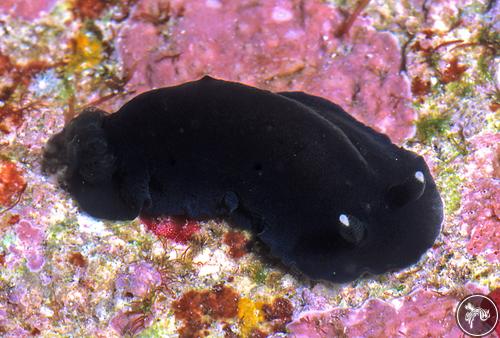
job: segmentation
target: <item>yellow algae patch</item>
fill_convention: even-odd
[[[254,302],[247,298],[240,298],[238,305],[238,317],[240,320],[240,330],[241,336],[245,338],[250,336],[250,334],[253,329],[258,327],[260,323],[264,321],[264,315],[262,310],[263,302]]]
[[[103,46],[101,41],[92,32],[88,31],[80,31],[77,35],[74,40],[74,53],[71,57],[70,63],[70,67],[74,69],[75,71],[80,72],[86,69],[92,68],[97,65],[102,61],[103,57]]]

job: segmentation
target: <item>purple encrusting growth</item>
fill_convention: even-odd
[[[268,1],[260,3],[205,1],[179,1],[172,3],[155,0],[140,0],[126,25],[121,31],[117,47],[126,70],[132,76],[127,87],[140,92],[155,87],[170,86],[197,79],[202,73],[275,91],[303,91],[326,98],[338,104],[363,122],[388,135],[396,143],[413,134],[412,121],[417,117],[410,105],[410,85],[406,76],[400,72],[401,52],[397,41],[391,33],[377,31],[370,26],[370,19],[358,17],[347,34],[340,38],[335,35],[345,18],[339,10],[319,1],[306,1],[300,4],[289,1]],[[164,28],[155,23],[155,19],[167,14],[169,18],[168,39],[164,38]]]
[[[470,237],[467,247],[468,252],[475,255],[480,254],[484,255],[489,261],[499,263],[500,261],[500,145],[500,133],[494,134],[487,134],[475,137],[471,140],[472,150],[466,168],[468,172],[469,181],[462,194],[462,208],[460,213],[460,217],[467,227],[467,233]]]
[[[290,336],[296,338],[313,338],[346,336],[347,337],[394,337],[398,336],[411,337],[457,337],[462,335],[461,331],[456,324],[454,311],[462,296],[447,295],[424,289],[420,289],[407,296],[387,301],[376,299],[370,299],[358,309],[335,308],[329,311],[318,311],[306,312],[289,325]],[[463,292],[467,294],[486,291],[471,284],[466,286]]]
[[[15,18],[27,20],[32,20],[37,18],[50,11],[53,7],[56,2],[55,0],[38,0],[34,1],[30,0],[2,0],[0,3],[0,14],[8,14]]]
[[[130,309],[123,309],[117,312],[110,321],[110,327],[121,335],[128,334],[135,334],[142,330],[143,326],[148,326],[153,319],[152,315],[146,307],[147,300],[155,294],[157,288],[161,283],[161,275],[150,263],[140,262],[129,266],[126,273],[118,275],[115,282],[117,293],[121,299],[125,302],[129,301],[133,298]],[[135,308],[133,304],[136,304]]]
[[[120,274],[117,278],[115,284],[118,291],[124,294],[128,293],[136,297],[142,298],[148,295],[156,287],[161,283],[161,275],[150,263],[142,262],[140,263],[135,263],[129,266],[126,274]]]
[[[133,326],[140,322],[145,324],[142,326],[149,326],[154,317],[151,315],[144,316],[142,313],[138,312],[123,311],[119,311],[110,321],[110,327],[122,336],[129,334],[133,336],[141,331],[142,327]]]
[[[25,337],[29,336],[30,331],[25,331],[24,328],[33,328],[33,332],[45,330],[50,326],[50,322],[46,315],[41,313],[44,301],[43,292],[37,285],[37,281],[30,281],[24,280],[9,290],[8,299],[3,308],[7,316],[3,316],[0,312],[0,323],[6,330],[7,335],[1,337]],[[17,324],[15,318],[23,318],[23,326]],[[15,312],[16,316],[11,315]]]
[[[32,222],[23,219],[19,221],[16,227],[16,233],[19,240],[17,244],[13,244],[9,247],[10,255],[8,258],[8,264],[11,266],[18,264],[20,258],[25,258],[27,262],[26,264],[29,269],[34,272],[40,271],[45,263],[45,259],[43,253],[43,247],[42,243],[45,236],[44,231],[38,227],[33,226]]]
[[[148,326],[153,318],[150,309],[146,309],[148,306],[148,299],[153,298],[159,286],[162,282],[162,278],[160,273],[152,264],[145,262],[138,262],[130,265],[125,273],[118,275],[115,284],[118,295],[126,302],[133,299],[131,308],[127,310],[123,309],[117,312],[110,321],[110,326],[117,332],[123,335],[128,333],[133,335],[141,331],[144,326]]]

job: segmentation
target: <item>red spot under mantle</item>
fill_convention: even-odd
[[[195,233],[199,231],[200,227],[198,222],[194,221],[181,217],[164,217],[151,219],[143,217],[141,217],[142,222],[155,234],[160,237],[164,237],[179,243],[184,243],[188,242]]]

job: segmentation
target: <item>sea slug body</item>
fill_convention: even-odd
[[[429,170],[423,158],[391,143],[387,137],[358,122],[338,106],[324,99],[299,92],[273,93],[236,83],[207,78],[177,86],[149,91],[134,98],[112,115],[96,109],[88,109],[72,120],[62,131],[51,138],[45,150],[43,166],[48,173],[65,167],[64,185],[85,212],[95,217],[113,220],[133,219],[138,216],[183,216],[193,219],[225,219],[233,225],[253,231],[285,265],[294,267],[311,278],[342,282],[353,280],[364,273],[377,274],[411,265],[431,246],[439,233],[443,216],[441,199]]]

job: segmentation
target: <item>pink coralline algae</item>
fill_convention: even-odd
[[[337,103],[364,122],[387,134],[397,143],[413,133],[412,122],[415,118],[415,113],[409,106],[411,96],[409,80],[400,73],[401,51],[395,38],[389,33],[375,31],[367,18],[358,17],[348,32],[340,37],[336,34],[346,17],[338,10],[325,3],[317,1],[306,1],[276,0],[263,2],[243,1],[187,1],[139,0],[128,22],[120,32],[117,47],[125,69],[132,76],[128,85],[131,90],[143,91],[156,87],[173,85],[195,79],[207,74],[223,79],[237,81],[275,91],[295,90],[304,91],[327,98]]]
[[[118,277],[116,281],[116,288],[126,294],[130,294],[140,298],[146,297],[153,289],[161,283],[161,275],[151,264],[143,262],[141,263],[136,263],[130,266],[129,266],[127,274],[123,274]]]
[[[43,233],[39,228],[33,227],[31,223],[25,220],[21,220],[18,224],[16,231],[18,237],[22,243],[28,246],[38,246],[43,240]]]
[[[398,336],[411,337],[460,337],[462,334],[454,319],[454,311],[460,300],[452,295],[442,295],[433,291],[420,290],[408,296],[388,302],[375,299],[368,300],[361,308],[352,310],[337,308],[331,311],[306,313],[287,326],[291,333],[291,337],[302,338],[313,338],[343,336],[352,337],[394,337]]]
[[[28,20],[32,20],[37,18],[43,14],[50,11],[54,5],[56,1],[54,0],[35,0],[37,1],[29,0],[2,0],[0,3],[0,14],[9,14],[14,17],[23,19]]]
[[[49,320],[44,314],[40,313],[40,308],[43,306],[44,298],[41,290],[30,282],[24,281],[11,288],[8,293],[8,298],[2,305],[3,312],[0,315],[0,333],[8,333],[1,337],[28,337],[33,336],[47,329],[49,325]],[[23,324],[19,326],[19,322],[15,320],[13,314],[17,314],[18,318],[23,318]],[[23,329],[28,327],[29,331]]]
[[[150,263],[144,262],[136,263],[129,266],[127,272],[119,275],[115,282],[116,288],[121,297],[125,298],[129,301],[135,298],[135,300],[131,301],[130,309],[126,310],[120,311],[114,316],[110,323],[111,327],[122,335],[134,335],[141,331],[144,327],[149,326],[153,318],[151,312],[145,308],[150,308],[152,299],[157,287],[161,284],[162,280],[160,272],[155,269]]]
[[[462,197],[462,208],[460,214],[461,219],[467,228],[467,232],[470,237],[467,247],[468,252],[475,255],[480,254],[492,262],[500,262],[500,256],[500,145],[500,133],[477,136],[471,140],[472,148],[469,162],[466,167],[470,180],[463,192]]]
[[[32,271],[36,272],[40,271],[45,263],[45,259],[43,253],[43,248],[42,244],[44,239],[44,230],[32,225],[32,223],[26,220],[20,220],[15,229],[16,233],[19,240],[17,245],[12,244],[9,248],[10,253],[7,257],[8,265],[16,264],[20,258],[25,258],[27,262],[27,267]]]
[[[112,319],[110,323],[111,327],[123,336],[134,336],[144,329],[146,327],[150,325],[153,319],[152,315],[146,315],[140,312],[128,311],[121,311]]]

